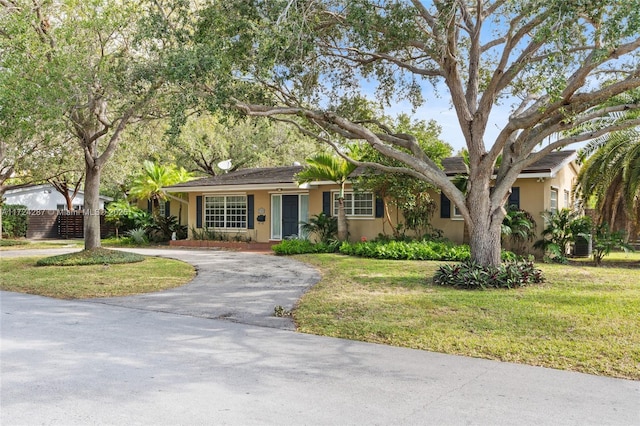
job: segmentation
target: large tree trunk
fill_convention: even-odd
[[[89,250],[101,247],[100,234],[100,218],[99,199],[100,179],[101,171],[100,167],[87,165],[86,163],[86,172],[84,198],[84,234],[85,250]]]
[[[472,222],[469,224],[471,257],[472,260],[484,266],[498,266],[501,262],[501,225],[506,211],[500,206],[493,206],[490,200],[491,194],[491,183],[490,176],[482,176],[488,172],[479,172],[477,176],[472,176],[467,197],[467,203]]]

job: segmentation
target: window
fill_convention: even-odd
[[[550,211],[555,213],[558,209],[558,190],[557,188],[553,188],[551,189],[550,198]]]
[[[345,192],[344,204],[345,210],[345,214],[349,216],[372,217],[374,213],[374,200],[373,193],[367,193],[365,192],[361,193]],[[333,194],[333,208],[334,216],[338,216],[338,199],[339,193],[335,192]]]
[[[207,196],[205,199],[204,211],[205,227],[210,228],[235,229],[246,229],[247,225],[247,196]]]
[[[564,207],[566,208],[570,208],[571,206],[571,198],[570,191],[566,190],[564,190]]]
[[[166,204],[164,201],[160,200],[159,202],[159,206],[158,213],[160,217],[165,217],[166,215]]]

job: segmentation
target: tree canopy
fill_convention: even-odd
[[[402,162],[402,167],[352,161],[390,172],[401,172],[436,185],[458,208],[469,229],[472,258],[484,265],[500,262],[500,229],[510,189],[521,171],[551,151],[640,123],[640,118],[626,116],[614,121],[601,120],[612,113],[638,109],[638,103],[601,107],[609,99],[639,86],[640,0],[534,1],[408,0],[391,2],[371,0],[293,0],[255,3],[233,2],[207,4],[196,31],[196,44],[202,49],[224,49],[226,61],[233,62],[233,83],[221,90],[229,97],[227,102],[248,114],[288,121],[293,115],[307,120],[300,130],[335,147],[337,138],[365,141],[382,154]],[[429,100],[433,89],[450,99],[469,152],[469,188],[464,195],[419,145],[414,135],[373,129],[339,105],[358,95],[374,96],[383,106],[408,99],[415,107]],[[494,141],[485,140],[488,119],[497,103],[511,106],[511,113]],[[590,122],[593,126],[580,133],[562,133]],[[498,156],[503,157],[494,180],[493,176]],[[210,94],[219,100],[220,89]]]

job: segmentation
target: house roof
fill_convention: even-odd
[[[525,169],[521,173],[521,175],[536,174],[545,174],[554,175],[561,168],[568,163],[576,159],[576,150],[568,150],[566,151],[558,151],[552,152],[546,155],[541,159]],[[451,157],[441,160],[446,174],[450,176],[460,174],[465,174],[467,171],[462,157]]]
[[[190,192],[211,189],[247,189],[251,188],[256,189],[261,188],[265,189],[274,188],[298,188],[295,179],[295,175],[304,169],[304,166],[287,166],[285,167],[257,168],[236,170],[232,172],[173,185],[165,188],[171,192]],[[521,172],[521,177],[552,177],[559,170],[576,158],[576,151],[559,151],[548,154],[543,158]],[[445,173],[450,176],[467,173],[462,157],[450,157],[442,160]],[[361,175],[362,169],[358,168],[351,176]]]
[[[224,185],[247,185],[266,184],[293,183],[295,175],[305,168],[302,166],[287,166],[285,167],[257,168],[247,169],[242,169],[227,173],[173,185],[166,188],[176,189],[188,187],[202,187]]]
[[[15,189],[8,190],[5,192],[5,196],[21,195],[21,194],[47,190],[54,192],[57,190],[50,184],[39,184],[37,185],[30,185],[22,187]],[[99,195],[99,199],[103,201],[113,201],[113,198],[103,195]],[[84,190],[78,190],[78,195],[84,195]]]

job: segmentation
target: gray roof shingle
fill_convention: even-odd
[[[296,174],[303,170],[304,166],[287,166],[283,167],[241,169],[227,173],[174,185],[166,188],[176,189],[190,187],[202,187],[226,185],[278,184],[279,183],[294,183]],[[557,151],[549,154],[523,171],[522,174],[551,172],[576,153],[574,151]],[[462,157],[450,157],[442,160],[442,164],[447,175],[466,174],[466,169]],[[363,171],[357,168],[353,175],[361,174]]]

